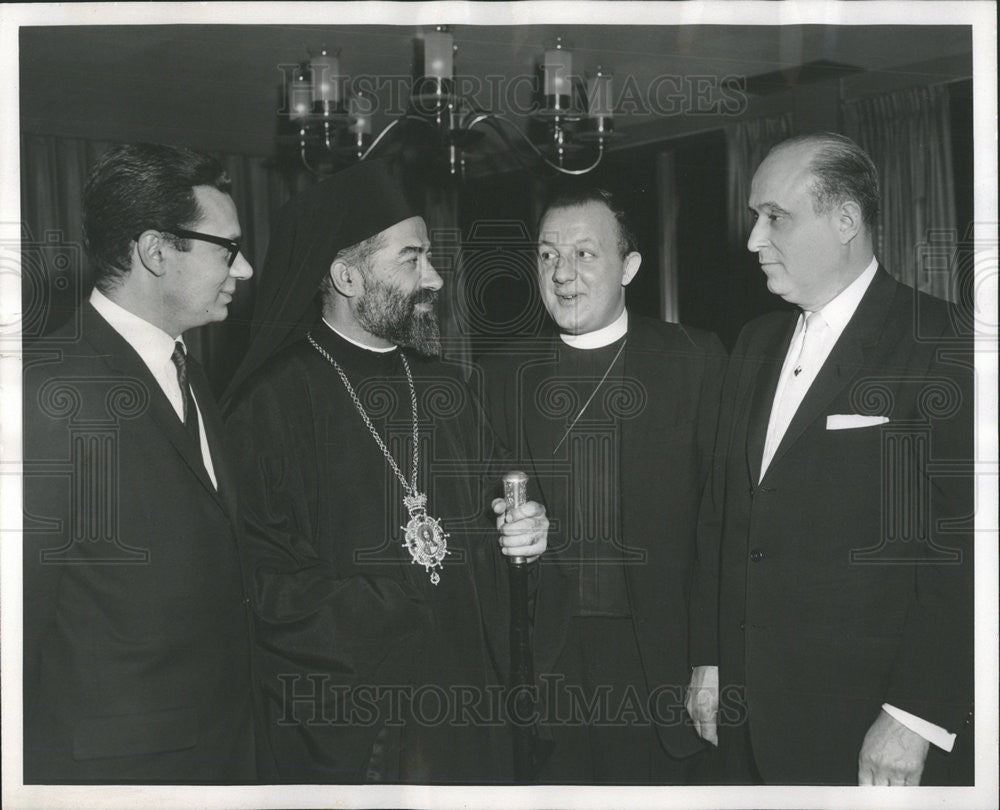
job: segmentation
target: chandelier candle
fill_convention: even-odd
[[[318,55],[312,57],[310,61],[313,83],[313,103],[319,102],[326,107],[337,104],[340,100],[339,73],[340,69],[338,56],[331,55],[324,47]]]
[[[424,35],[424,75],[428,77],[434,77],[440,80],[449,80],[453,78],[453,35],[442,27],[438,27],[437,30],[428,32]]]
[[[571,94],[572,59],[572,52],[565,48],[561,38],[557,38],[555,45],[545,51],[544,60],[544,94],[553,109],[560,109],[569,107]]]

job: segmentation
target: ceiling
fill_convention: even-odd
[[[369,80],[381,104],[374,121],[376,132],[403,103],[418,60],[418,41],[424,29],[412,26],[195,25],[25,27],[20,30],[22,130],[29,132],[116,141],[146,139],[175,142],[210,151],[273,155],[282,98],[282,66],[306,60],[308,48],[340,48],[341,69],[356,82]],[[690,88],[701,79],[717,86],[724,77],[747,78],[750,91],[762,92],[751,77],[782,78],[792,84],[831,75],[831,63],[867,71],[897,71],[921,62],[972,53],[971,29],[967,26],[923,26],[575,25],[459,26],[453,29],[457,49],[455,73],[469,78],[478,106],[502,112],[516,122],[532,99],[529,77],[534,77],[546,43],[559,34],[572,45],[575,74],[603,65],[613,71],[622,112],[616,118],[616,128],[624,134],[670,116],[677,103],[694,103]],[[811,72],[795,71],[816,62]]]

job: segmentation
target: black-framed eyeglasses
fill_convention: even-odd
[[[241,250],[241,246],[239,241],[213,235],[182,229],[175,229],[166,232],[178,237],[186,239],[194,239],[211,243],[224,247],[228,250],[227,262],[227,266],[231,268]]]

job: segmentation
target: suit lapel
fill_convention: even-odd
[[[826,413],[831,402],[868,364],[884,328],[886,315],[899,284],[880,268],[853,315],[801,403],[776,450],[768,470],[772,469],[809,425]]]
[[[759,355],[749,359],[759,367],[753,371],[752,380],[753,389],[748,424],[746,454],[750,480],[755,484],[759,480],[764,445],[773,402],[785,356],[788,350],[798,317],[797,312],[790,312],[783,328],[776,329],[767,339]]]
[[[649,385],[658,392],[665,394],[665,399],[656,401],[650,396],[636,418],[617,420],[620,427],[620,440],[617,444],[622,506],[621,523],[621,538],[627,546],[631,538],[642,537],[646,528],[642,515],[637,510],[623,508],[629,493],[642,493],[648,488],[647,467],[642,463],[627,463],[627,460],[640,461],[644,454],[639,450],[649,436],[654,436],[661,432],[663,424],[669,424],[676,417],[677,407],[674,393],[687,380],[671,379],[663,386],[658,385],[664,376],[664,367],[671,365],[671,359],[656,351],[653,338],[640,319],[632,317],[629,322],[623,360],[623,380],[635,380],[640,386]],[[626,572],[631,580],[635,567],[626,565]],[[635,454],[630,453],[632,448],[638,449]],[[627,402],[631,397],[625,396]]]
[[[140,380],[144,383],[149,394],[148,415],[159,427],[198,480],[222,508],[227,508],[208,475],[201,457],[165,394],[145,364],[132,347],[89,303],[84,304],[83,315],[84,335],[109,368],[123,375]]]
[[[657,471],[656,461],[649,459],[643,451],[650,437],[662,435],[664,426],[676,420],[678,411],[677,394],[691,380],[679,374],[671,357],[663,354],[662,344],[641,319],[630,317],[623,359],[623,379],[647,388],[646,404],[635,418],[617,419],[621,437],[617,444],[619,483],[619,517],[621,552],[626,560],[634,562],[640,553],[647,556],[645,565],[625,564],[624,569],[628,596],[632,606],[648,603],[651,582],[647,566],[658,552],[647,546],[652,518],[646,492],[650,485],[650,475]],[[630,495],[634,495],[635,504],[631,502]],[[623,399],[631,401],[627,394]]]

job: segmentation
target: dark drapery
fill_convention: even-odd
[[[878,169],[881,191],[879,226],[876,236],[876,253],[890,272],[903,283],[949,301],[957,300],[951,274],[931,271],[934,260],[940,260],[939,244],[954,245],[957,238],[949,95],[946,86],[919,87],[847,101],[844,105],[845,132],[854,139],[868,152]]]
[[[794,124],[792,113],[783,113],[778,115],[741,121],[726,127],[728,176],[727,197],[729,240],[734,249],[743,250],[753,224],[747,204],[750,194],[750,186],[755,172],[772,147],[792,135]]]

